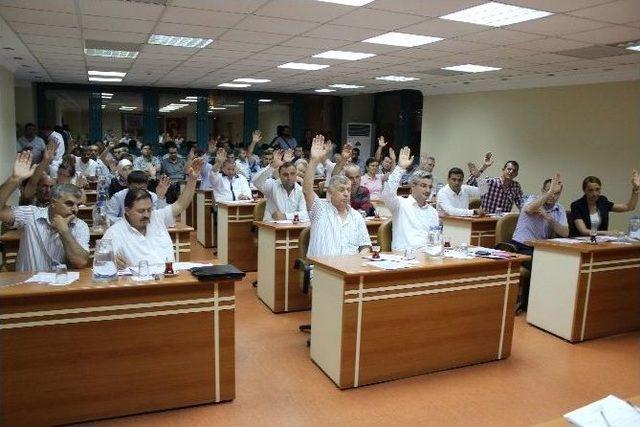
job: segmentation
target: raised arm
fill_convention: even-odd
[[[198,176],[200,175],[200,171],[203,166],[203,159],[198,157],[191,162],[191,166],[187,173],[186,185],[183,192],[179,197],[172,205],[172,213],[174,217],[180,215],[192,202],[196,187]]]
[[[252,134],[252,141],[247,149],[247,158],[251,158],[255,149],[256,144],[262,140],[262,135],[260,130],[254,130]]]
[[[14,164],[13,173],[0,187],[0,221],[9,225],[12,225],[14,221],[14,216],[10,206],[5,205],[12,194],[20,185],[23,180],[31,177],[35,171],[36,165],[31,165],[32,157],[30,151],[25,151],[18,153]]]
[[[632,176],[631,181],[632,185],[631,194],[629,200],[624,204],[619,204],[615,203],[612,208],[612,212],[624,212],[631,211],[635,209],[638,201],[638,194],[640,190],[640,173],[636,170],[632,170]]]
[[[397,195],[397,192],[402,176],[413,163],[414,158],[411,154],[410,147],[403,147],[400,151],[398,162],[398,164],[388,178],[383,187],[381,197],[390,210],[394,209],[399,203]]]
[[[56,146],[54,142],[49,142],[45,149],[41,163],[37,165],[34,173],[23,189],[21,195],[21,200],[31,200],[35,196],[38,185],[44,174],[48,172],[48,169],[55,155]]]
[[[377,161],[380,162],[383,160],[382,156],[382,152],[383,148],[387,145],[383,136],[380,136],[377,141],[378,141],[378,147],[376,151],[374,156]]]
[[[342,148],[340,158],[333,169],[331,175],[332,176],[340,175],[345,166],[351,161],[352,155],[352,147],[350,143],[345,143]]]
[[[323,161],[327,153],[327,148],[324,144],[324,136],[318,134],[313,140],[310,155],[310,160],[305,175],[303,185],[303,192],[305,199],[307,210],[311,210],[314,201],[317,196],[313,189],[314,181],[314,172],[317,164]]]

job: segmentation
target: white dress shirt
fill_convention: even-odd
[[[393,219],[392,242],[392,250],[403,250],[407,248],[419,248],[425,246],[427,233],[431,227],[435,227],[439,226],[439,220],[437,211],[427,203],[421,207],[417,204],[416,200],[410,195],[406,198],[398,196],[397,192],[402,176],[406,171],[397,165],[384,185],[381,197],[387,207],[391,211]]]
[[[259,191],[263,193],[267,201],[264,214],[263,221],[273,220],[273,212],[278,211],[285,214],[287,219],[292,219],[297,212],[299,216],[300,221],[309,221],[309,216],[306,207],[306,203],[301,186],[296,182],[293,189],[289,194],[279,179],[271,179],[274,169],[270,166],[256,173],[254,177],[253,184]]]
[[[459,193],[457,194],[450,188],[449,184],[445,185],[437,194],[437,206],[448,215],[457,216],[473,216],[473,210],[468,208],[469,204],[471,198],[479,198],[486,193],[488,188],[486,180],[478,180],[478,187],[463,184]]]
[[[311,222],[309,246],[307,256],[330,256],[358,254],[358,249],[363,246],[372,246],[364,218],[357,211],[350,207],[346,219],[343,220],[339,213],[329,200],[321,199],[315,194],[314,199],[309,215]]]
[[[128,187],[115,193],[108,201],[105,208],[107,217],[110,223],[114,223],[124,216],[125,208],[124,204],[126,195],[128,194]],[[153,192],[149,191],[151,197],[154,210],[163,208],[167,205],[165,197],[161,199]]]
[[[75,156],[76,161],[75,163],[76,173],[80,173],[86,177],[88,176],[95,177],[96,175],[96,167],[99,165],[96,161],[90,158],[86,164],[81,159],[81,157]]]
[[[130,225],[126,218],[122,218],[105,231],[103,239],[111,239],[113,245],[114,253],[123,257],[130,266],[137,266],[141,260],[147,260],[149,264],[161,264],[167,261],[175,262],[173,243],[166,227],[174,226],[174,218],[171,204],[165,207],[151,212],[150,220],[147,226],[145,235],[141,233]]]
[[[252,194],[247,179],[242,175],[236,175],[230,179],[229,177],[225,176],[220,172],[212,170],[209,175],[210,185],[216,201],[228,201],[239,200],[239,196],[242,195],[246,196],[250,200],[252,200]]]
[[[57,132],[52,131],[48,138],[48,141],[54,141],[56,145],[56,150],[52,161],[50,167],[50,175],[53,177],[57,177],[57,172],[59,166],[62,162],[65,151],[65,147],[64,140],[61,134]]]

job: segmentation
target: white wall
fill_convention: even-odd
[[[445,178],[449,167],[458,166],[466,170],[466,163],[471,160],[480,162],[485,151],[493,151],[496,160],[489,173],[497,176],[506,160],[515,159],[520,163],[520,181],[526,193],[538,193],[543,180],[557,170],[561,175],[565,187],[560,201],[567,209],[572,201],[582,196],[581,181],[587,175],[597,175],[603,182],[603,194],[613,201],[627,202],[630,192],[630,176],[632,168],[640,169],[640,81],[585,85],[448,95],[424,96],[421,151],[434,155],[437,159],[436,174]],[[626,230],[630,214],[613,214],[610,229]]]
[[[258,127],[262,134],[262,143],[270,143],[277,135],[277,125],[290,125],[289,120],[289,111],[290,107],[287,105],[273,105],[265,106],[259,105],[259,122]]]
[[[12,73],[0,64],[0,182],[4,182],[11,174],[16,154],[16,127],[14,77]],[[17,202],[17,197],[14,193],[11,203]]]
[[[358,123],[373,123],[374,119],[374,94],[364,94],[362,95],[347,96],[342,98],[342,132],[343,140],[346,141],[347,131],[347,123],[355,122]]]
[[[16,122],[23,126],[29,122],[34,123],[36,122],[35,115],[35,106],[34,93],[31,82],[23,81],[15,81],[15,117]]]

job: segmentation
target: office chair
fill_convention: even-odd
[[[481,206],[481,199],[478,199],[474,198],[469,201],[468,209],[479,209]]]
[[[261,199],[255,204],[253,211],[253,221],[262,221],[264,217],[264,214],[266,206],[266,199]],[[259,232],[258,227],[254,224],[251,229],[255,246],[258,247],[258,236]],[[255,280],[251,282],[253,287],[257,287],[258,282]]]
[[[392,220],[390,219],[380,225],[377,232],[377,239],[379,247],[382,252],[387,252],[391,251],[392,237]]]
[[[305,227],[300,233],[298,239],[298,245],[300,257],[295,260],[294,268],[300,271],[302,276],[301,285],[301,290],[303,294],[309,294],[311,283],[311,273],[313,266],[309,261],[306,256],[308,248],[310,235],[310,227]],[[310,332],[311,328],[311,324],[304,324],[299,326],[299,330],[303,332]],[[308,341],[306,345],[310,345],[310,341]]]
[[[516,247],[511,242],[519,217],[519,213],[509,213],[500,218],[496,224],[495,234],[497,243],[495,247],[496,249],[510,252],[517,252]],[[531,270],[522,264],[520,270],[520,276],[519,280],[520,294],[518,300],[516,311],[517,313],[523,310],[528,298]]]

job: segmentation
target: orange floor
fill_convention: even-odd
[[[310,312],[275,315],[257,299],[256,292],[249,282],[255,278],[255,272],[236,286],[236,399],[229,403],[202,406],[121,418],[94,423],[101,426],[413,426],[527,426],[555,418],[572,409],[610,394],[629,396],[640,394],[640,332],[586,342],[574,345],[528,325],[522,315],[516,319],[511,357],[505,360],[344,391],[340,391],[310,360],[306,342],[308,335],[298,331],[298,325],[309,321]],[[195,259],[211,258],[211,251],[200,247],[191,240]]]

